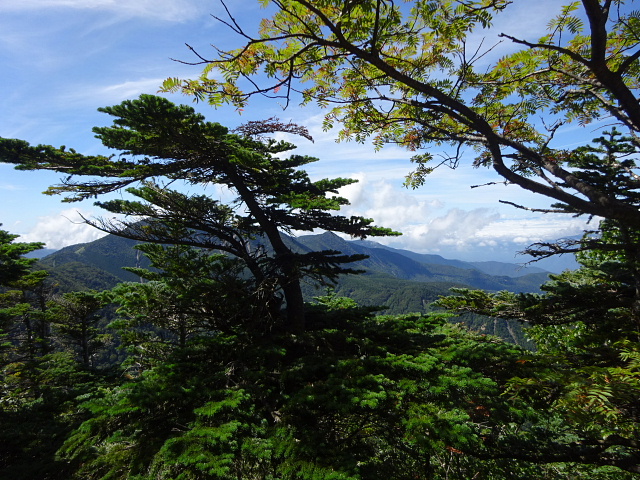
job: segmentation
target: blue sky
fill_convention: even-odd
[[[171,76],[185,78],[197,76],[200,69],[175,62],[170,58],[191,59],[186,43],[207,54],[212,43],[224,47],[238,46],[241,41],[209,15],[223,15],[220,4],[213,0],[0,0],[0,83],[3,94],[0,98],[0,137],[21,138],[33,144],[66,145],[86,154],[107,153],[90,131],[92,126],[109,124],[109,118],[95,109],[146,93],[156,93],[162,80]],[[378,224],[402,231],[404,236],[383,241],[393,246],[452,258],[524,262],[528,259],[515,254],[532,242],[579,234],[583,226],[582,220],[568,217],[532,214],[497,203],[501,199],[531,206],[547,206],[547,202],[515,187],[496,186],[473,189],[469,186],[498,180],[491,172],[463,166],[455,171],[444,169],[435,173],[421,189],[407,190],[401,186],[405,175],[411,170],[410,153],[392,146],[375,153],[370,145],[334,142],[338,131],[322,132],[322,112],[314,108],[292,106],[284,112],[276,101],[253,101],[241,116],[229,107],[215,110],[205,105],[195,105],[208,119],[232,127],[244,122],[276,116],[308,126],[316,142],[295,139],[301,153],[317,156],[321,160],[308,169],[313,178],[343,176],[358,178],[361,182],[346,188],[344,193],[353,203],[344,213],[373,217]],[[45,241],[50,249],[92,240],[101,234],[79,223],[77,213],[101,215],[91,202],[64,204],[59,197],[47,197],[40,193],[60,178],[55,173],[14,171],[11,166],[0,164],[0,222],[6,230],[21,235],[22,241]],[[539,0],[533,10],[529,2],[516,2],[509,14],[497,22],[494,31],[486,33],[488,44],[496,41],[495,35],[502,31],[534,39],[542,35],[550,11],[558,10],[558,0]],[[249,31],[255,30],[261,17],[267,15],[256,0],[236,0],[228,3],[235,17]],[[567,130],[561,133],[564,145],[595,136],[589,130]],[[172,101],[191,104],[191,98],[173,95]],[[506,53],[511,46],[503,43],[497,50]]]

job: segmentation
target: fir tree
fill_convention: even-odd
[[[230,134],[224,126],[209,122],[187,105],[176,106],[162,97],[143,95],[138,99],[99,109],[115,118],[112,126],[93,128],[104,145],[122,152],[118,157],[91,157],[49,146],[30,147],[25,141],[1,139],[0,158],[23,169],[49,169],[69,174],[63,184],[49,188],[49,193],[69,193],[68,202],[119,190],[142,181],[142,186],[127,190],[143,201],[117,200],[97,203],[111,212],[145,218],[145,223],[128,222],[88,221],[105,231],[149,242],[187,245],[226,252],[243,261],[256,283],[256,288],[267,293],[269,305],[278,305],[278,291],[283,292],[289,329],[304,331],[304,304],[299,281],[306,275],[319,280],[349,271],[339,265],[361,258],[357,256],[346,257],[335,251],[296,253],[284,241],[279,232],[325,230],[344,233],[356,238],[380,235],[398,235],[391,230],[373,226],[371,218],[335,216],[329,213],[348,203],[346,199],[337,195],[338,189],[356,181],[342,178],[311,181],[301,167],[317,159],[296,155],[281,159],[281,155],[295,147],[287,142],[277,142],[263,136],[281,131],[308,136],[305,129],[273,120],[248,124],[236,134]],[[187,195],[168,188],[175,181],[202,186],[213,184],[226,186],[238,196],[227,205],[206,195]],[[76,176],[93,176],[99,180],[75,181]],[[167,184],[159,185],[152,180],[165,177]]]

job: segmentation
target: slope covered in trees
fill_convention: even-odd
[[[487,336],[478,336],[448,322],[442,314],[374,317],[350,300],[333,296],[323,297],[307,308],[307,327],[304,335],[265,329],[251,311],[261,307],[246,303],[246,280],[230,272],[227,258],[179,247],[151,245],[144,250],[155,270],[136,270],[148,283],[124,284],[96,298],[119,304],[118,318],[110,327],[129,353],[120,373],[114,376],[87,363],[86,346],[102,341],[92,329],[95,294],[66,296],[48,306],[46,318],[52,326],[65,325],[39,341],[43,351],[24,364],[19,352],[29,341],[16,337],[3,367],[3,390],[12,389],[12,403],[3,402],[4,433],[2,474],[15,478],[332,478],[379,478],[380,473],[397,478],[465,478],[482,475],[498,478],[626,478],[620,471],[581,466],[561,462],[595,463],[588,458],[576,458],[565,451],[567,429],[581,423],[563,424],[564,409],[551,415],[534,385],[528,385],[527,395],[501,396],[530,377],[543,385],[553,370],[535,355]],[[598,454],[598,447],[582,447],[586,455]],[[74,307],[80,301],[88,307],[85,311]]]
[[[516,264],[494,264],[492,268],[500,268],[512,272],[511,276],[503,275],[492,275],[476,270],[472,264],[438,258],[439,263],[424,262],[422,256],[408,251],[396,252],[373,243],[363,244],[358,241],[347,241],[330,232],[316,235],[290,236],[282,234],[285,243],[298,253],[306,253],[332,250],[347,255],[358,255],[368,257],[351,263],[351,268],[384,277],[419,282],[456,284],[496,291],[502,289],[517,292],[536,292],[549,275],[543,271],[521,275]],[[66,247],[39,261],[38,265],[47,271],[58,282],[65,285],[77,278],[76,288],[86,282],[85,287],[96,289],[101,282],[108,288],[122,281],[136,281],[140,278],[123,267],[148,267],[148,259],[133,247],[140,242],[111,235],[89,243]],[[309,289],[313,293],[308,298],[324,292],[324,287]],[[339,276],[338,283],[353,281],[350,276]],[[83,268],[93,271],[92,275],[85,274]],[[360,297],[366,297],[369,292],[364,292]],[[432,257],[424,256],[428,260]]]

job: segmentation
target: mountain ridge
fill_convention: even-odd
[[[532,292],[539,291],[539,287],[548,277],[548,272],[537,269],[532,273],[528,273],[515,275],[518,265],[498,262],[478,262],[490,264],[492,270],[500,269],[512,275],[495,275],[482,271],[481,267],[469,262],[445,259],[436,255],[420,254],[406,250],[393,249],[371,241],[348,241],[331,232],[294,237],[285,235],[286,240],[295,251],[302,252],[326,250],[335,250],[347,254],[361,254],[368,255],[367,259],[351,264],[351,268],[364,270],[368,274],[374,274],[379,278],[385,277],[424,283],[443,283],[495,291],[500,290],[509,290],[519,292]],[[120,281],[139,281],[135,275],[124,270],[123,267],[148,267],[148,260],[137,250],[133,248],[138,242],[113,235],[108,235],[95,241],[66,247],[39,260],[41,267],[50,271],[57,281],[62,282],[60,266],[67,265],[64,276],[71,275],[69,264],[96,269],[96,277],[105,277],[104,285],[111,283],[116,279]],[[82,276],[87,279],[90,275],[85,271]],[[435,260],[430,263],[423,260]]]
[[[493,261],[465,261],[454,259],[448,259],[436,254],[423,254],[404,249],[399,249],[391,247],[369,240],[356,241],[361,242],[371,248],[381,248],[399,253],[422,263],[430,263],[454,266],[465,269],[477,269],[485,273],[493,275],[505,275],[515,277],[522,276],[531,273],[551,273],[545,269],[533,266],[526,266],[516,263]]]

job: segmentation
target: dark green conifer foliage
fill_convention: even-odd
[[[138,371],[161,363],[174,352],[187,347],[191,343],[199,339],[221,334],[234,335],[241,334],[248,330],[267,331],[275,325],[268,322],[269,313],[259,290],[255,289],[253,279],[242,277],[243,263],[237,259],[221,254],[212,254],[205,250],[181,245],[142,244],[137,247],[150,259],[152,269],[128,268],[146,281],[138,283],[131,282],[119,284],[108,293],[108,298],[118,306],[116,319],[109,327],[117,332],[130,356],[129,362]]]
[[[0,286],[6,287],[11,283],[19,279],[29,272],[30,267],[37,260],[24,258],[24,255],[36,250],[43,248],[44,244],[36,242],[28,243],[15,243],[14,240],[18,238],[18,235],[13,235],[4,230],[0,230]]]
[[[83,366],[87,368],[95,366],[93,361],[96,354],[108,339],[108,334],[102,333],[98,325],[103,318],[99,311],[107,304],[103,295],[95,291],[66,292],[49,302],[47,313],[48,320],[52,325],[57,342],[65,349],[73,353]]]
[[[23,479],[67,479],[71,474],[67,464],[56,459],[55,453],[77,421],[75,397],[90,390],[94,378],[73,358],[73,354],[55,349],[47,304],[50,288],[45,284],[46,272],[32,269],[35,259],[26,259],[23,255],[42,247],[42,243],[20,243],[14,241],[18,236],[0,230],[0,270],[2,277],[0,284],[0,334],[1,338],[0,363],[0,460],[0,478]]]
[[[37,260],[24,258],[25,254],[43,247],[43,243],[17,243],[13,241],[20,236],[11,234],[4,230],[0,230],[0,339],[4,353],[12,344],[6,342],[10,330],[12,330],[19,303],[19,291],[15,289],[15,284],[25,277],[29,276],[31,266]],[[3,359],[3,364],[7,360]]]
[[[523,321],[530,325],[528,333],[537,346],[537,354],[531,358],[534,375],[511,380],[511,391],[542,408],[548,408],[560,416],[562,423],[547,427],[548,444],[527,455],[531,457],[564,457],[580,462],[614,466],[640,474],[640,447],[637,442],[640,435],[640,297],[640,232],[616,220],[607,219],[600,222],[597,230],[589,232],[579,241],[569,240],[551,244],[537,244],[531,248],[531,253],[541,256],[570,252],[576,253],[581,267],[577,270],[551,276],[551,281],[542,286],[543,295],[500,293],[494,294],[478,291],[458,290],[455,296],[444,298],[438,302],[449,309]],[[630,174],[636,167],[633,157],[637,150],[633,143],[614,129],[605,136],[594,139],[595,146],[582,147],[573,152],[569,163],[576,168],[575,175],[633,206],[639,201],[636,182]],[[578,213],[566,205],[558,204],[557,208],[570,212]]]
[[[169,352],[165,359],[121,387],[101,392],[83,405],[92,416],[70,436],[60,454],[69,461],[81,466],[76,475],[84,479],[128,478],[147,479],[170,478],[217,479],[378,479],[382,476],[397,479],[470,478],[479,471],[515,471],[530,472],[525,465],[477,461],[461,451],[482,449],[484,436],[499,435],[508,424],[520,425],[530,417],[516,399],[507,409],[499,394],[502,383],[519,369],[520,349],[485,337],[478,337],[447,323],[443,316],[375,317],[349,300],[329,295],[308,311],[306,332],[300,335],[247,329],[235,334],[202,335]]]
[[[32,147],[22,140],[0,139],[0,161],[16,164],[19,169],[50,169],[69,175],[61,185],[51,187],[48,193],[69,193],[68,201],[80,200],[119,190],[141,181],[142,186],[128,190],[143,201],[118,200],[97,203],[111,212],[146,217],[146,223],[131,223],[90,222],[106,231],[150,242],[188,245],[224,251],[242,260],[261,288],[282,291],[290,329],[304,331],[304,305],[300,284],[301,277],[329,278],[343,271],[340,265],[358,258],[343,256],[334,251],[297,254],[287,247],[280,236],[280,231],[325,229],[361,238],[371,235],[397,235],[393,230],[372,226],[373,220],[357,217],[348,218],[330,214],[348,201],[336,195],[338,189],[355,181],[341,178],[312,181],[300,167],[317,159],[296,155],[281,159],[282,154],[294,148],[291,143],[274,141],[263,136],[281,131],[309,136],[305,129],[273,120],[250,123],[232,135],[220,124],[207,122],[189,106],[177,106],[162,97],[143,95],[138,99],[99,109],[114,117],[113,126],[93,128],[104,145],[122,152],[118,157],[84,156],[72,150],[41,145]],[[228,187],[238,196],[232,204],[224,204],[205,195],[186,195],[168,188],[175,180],[201,186],[216,184]],[[249,241],[265,238],[269,253]],[[91,176],[99,180],[74,180],[78,176]],[[160,177],[168,182],[160,186],[153,181]]]
[[[599,465],[611,465],[627,471],[639,473],[640,450],[636,441],[640,434],[640,345],[633,310],[636,295],[629,266],[620,257],[612,265],[613,255],[609,252],[604,255],[610,259],[606,263],[597,258],[604,252],[591,251],[580,255],[581,269],[552,276],[552,280],[543,286],[544,295],[518,294],[507,292],[491,293],[458,289],[455,296],[443,298],[438,303],[453,311],[474,313],[525,322],[528,326],[525,331],[537,347],[537,351],[524,360],[532,367],[528,375],[513,377],[507,392],[524,400],[539,411],[554,412],[555,421],[544,422],[535,426],[538,435],[546,441],[535,446],[516,438],[511,440],[512,456],[539,462],[575,462]]]
[[[15,243],[16,236],[0,229],[0,334],[5,335],[10,341],[8,358],[7,362],[26,362],[31,361],[51,351],[49,322],[46,318],[46,302],[50,293],[49,289],[45,282],[47,274],[44,270],[33,270],[32,266],[37,260],[25,258],[25,254],[43,247],[43,243]]]

